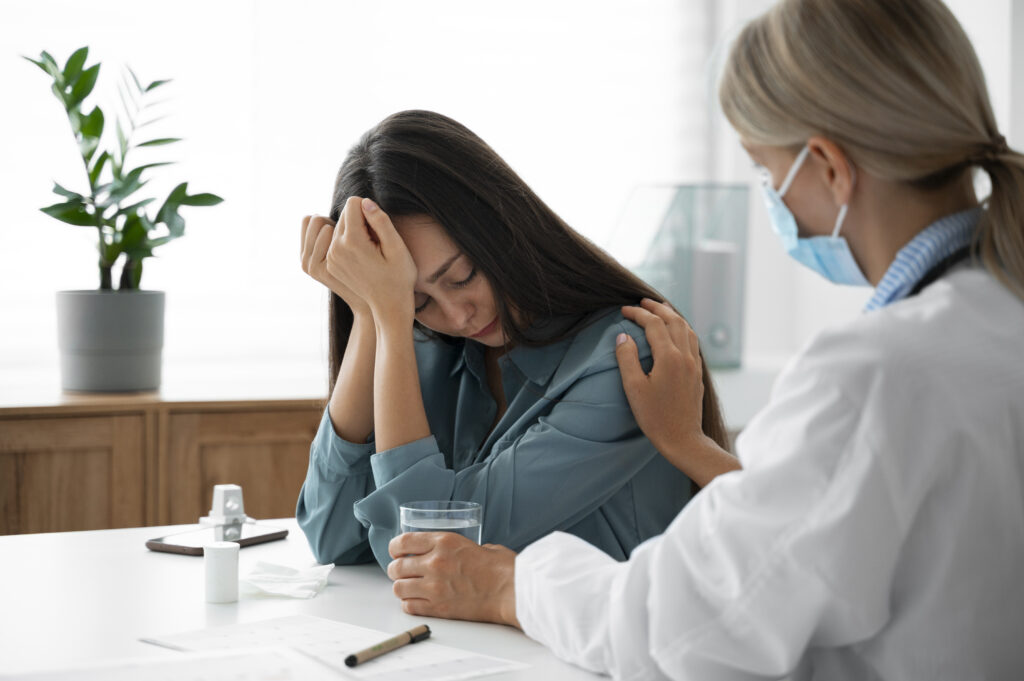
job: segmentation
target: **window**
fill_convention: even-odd
[[[62,110],[47,90],[46,76],[15,55],[36,55],[45,48],[60,60],[85,43],[103,64],[97,95],[110,105],[118,65],[128,63],[143,79],[172,78],[162,133],[186,138],[179,146],[158,148],[152,155],[180,162],[155,176],[151,186],[164,193],[178,180],[189,180],[191,190],[217,192],[227,200],[220,207],[186,211],[186,237],[163,247],[147,262],[142,287],[168,291],[165,354],[169,362],[236,362],[253,367],[266,362],[326,364],[326,294],[302,273],[297,258],[300,217],[309,212],[327,213],[334,175],[349,146],[368,128],[391,112],[408,108],[431,108],[460,120],[489,142],[556,211],[581,232],[599,243],[608,235],[631,188],[642,182],[707,179],[710,146],[705,63],[713,38],[710,0],[619,2],[520,0],[505,2],[387,0],[366,2],[320,0],[290,3],[264,1],[147,3],[119,0],[87,5],[71,1],[43,0],[0,8],[0,44],[7,46],[0,70],[11,97],[0,111],[7,147],[0,175],[8,209],[0,233],[0,299],[4,330],[0,335],[0,367],[56,366],[55,291],[96,287],[92,231],[58,223],[37,211],[51,202],[51,179],[73,188],[84,182]]]

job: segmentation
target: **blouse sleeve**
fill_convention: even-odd
[[[315,558],[321,563],[347,564],[362,563],[372,560],[366,529],[353,515],[353,504],[374,490],[374,482],[369,460],[375,449],[372,434],[368,443],[360,445],[349,442],[338,436],[334,430],[328,411],[325,409],[318,431],[312,443],[307,474],[297,502],[296,517],[299,525],[305,534]]]

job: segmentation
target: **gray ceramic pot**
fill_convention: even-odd
[[[61,358],[62,389],[73,391],[118,392],[156,390],[160,387],[165,299],[163,291],[92,291],[62,291],[57,293],[58,339]]]

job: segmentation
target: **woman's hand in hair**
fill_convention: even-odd
[[[406,322],[411,326],[414,314],[414,286],[417,274],[416,266],[408,250],[389,217],[370,199],[349,197],[341,216],[342,229],[336,230],[327,253],[326,263],[327,271],[367,304],[377,322],[394,319]]]
[[[336,227],[335,223],[327,217],[315,215],[306,215],[302,220],[301,233],[301,264],[304,272],[343,299],[352,310],[354,315],[369,314],[369,309],[365,301],[360,298],[328,272],[326,261],[327,253],[332,242]]]
[[[721,473],[740,468],[738,460],[720,448],[702,429],[702,417],[704,385],[698,337],[683,318],[667,304],[644,299],[640,307],[628,306],[621,309],[626,318],[643,327],[652,352],[653,364],[651,373],[645,373],[640,364],[636,345],[628,334],[619,334],[616,351],[625,393],[638,424],[660,453],[701,487]]]

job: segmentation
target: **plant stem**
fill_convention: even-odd
[[[100,264],[100,290],[112,290],[112,267]]]
[[[118,289],[121,290],[130,290],[135,288],[134,283],[134,275],[137,263],[134,259],[128,258],[122,268]]]

